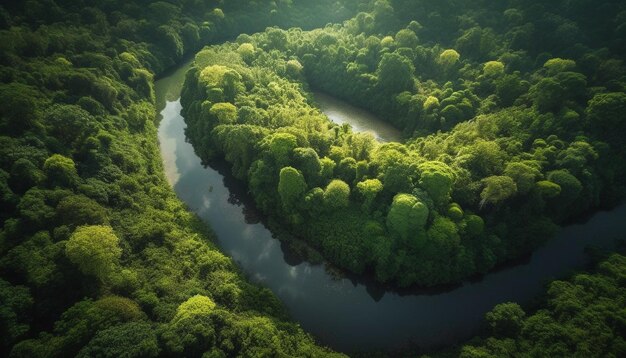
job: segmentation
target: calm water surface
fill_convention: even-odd
[[[626,204],[610,212],[600,212],[583,224],[564,227],[556,237],[534,253],[527,263],[503,269],[485,276],[479,281],[466,282],[453,289],[442,292],[400,294],[375,286],[328,274],[324,265],[312,265],[294,258],[259,220],[254,208],[241,185],[226,174],[227,170],[202,166],[191,145],[185,141],[184,122],[180,114],[181,107],[178,99],[186,65],[180,69],[156,83],[157,98],[162,117],[159,129],[159,137],[167,178],[179,197],[214,229],[220,248],[238,263],[250,278],[270,288],[288,308],[295,320],[322,343],[341,351],[376,349],[391,349],[413,344],[428,346],[458,342],[471,336],[480,328],[484,314],[496,304],[507,301],[528,302],[542,291],[547,281],[565,276],[574,269],[582,267],[587,261],[582,250],[590,243],[602,247],[611,247],[615,239],[622,239],[626,230]],[[386,127],[371,116],[355,118],[354,108],[336,100],[317,95],[316,99],[332,120],[348,120],[356,130],[375,128],[376,136],[383,140],[394,140],[394,134],[378,129]]]
[[[373,134],[376,139],[383,142],[401,141],[401,132],[391,125],[386,122],[380,120],[369,112],[360,108],[349,105],[345,102],[323,93],[319,92],[314,92],[314,98],[320,108],[327,116],[331,120],[336,123],[341,124],[347,123],[351,125],[354,131],[359,132],[367,132]]]

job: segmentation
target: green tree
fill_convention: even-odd
[[[350,188],[348,184],[341,180],[335,179],[330,182],[327,186],[325,190],[323,195],[325,206],[333,210],[347,207],[349,204]]]
[[[242,58],[248,63],[250,63],[254,57],[255,55],[255,50],[256,52],[254,45],[250,43],[243,43],[238,47],[237,51]]]
[[[573,71],[576,67],[576,62],[572,60],[559,58],[552,58],[544,63],[543,67],[547,70],[548,75],[552,76],[562,72],[566,72]]]
[[[209,111],[212,117],[216,118],[218,124],[235,124],[237,121],[237,107],[230,103],[226,102],[227,103],[217,103],[212,106]]]
[[[374,202],[377,196],[383,189],[383,184],[377,179],[367,179],[358,183],[357,184],[357,189],[364,199],[362,207],[367,214],[371,209]]]
[[[491,329],[493,334],[500,337],[515,337],[520,333],[523,323],[525,317],[525,313],[519,305],[515,303],[508,302],[496,305],[491,311],[486,314],[485,318]]]
[[[29,160],[25,158],[21,158],[14,162],[11,168],[10,175],[9,184],[12,190],[17,193],[23,193],[32,187],[37,185],[42,182],[45,176],[43,172],[34,164]]]
[[[498,61],[488,61],[490,62],[486,62],[483,66],[483,72],[485,76],[490,77],[496,77],[502,75],[504,72],[504,65],[502,62]]]
[[[310,148],[295,148],[293,152],[293,156],[294,164],[303,174],[307,181],[313,185],[318,181],[322,169],[322,165],[319,157],[317,153],[314,149]]]
[[[460,60],[460,54],[456,51],[452,49],[447,49],[442,52],[438,57],[437,62],[443,71],[445,75],[450,75],[457,66]]]
[[[99,331],[91,341],[86,346],[82,348],[77,357],[156,357],[159,353],[159,348],[156,334],[149,323],[139,322],[129,322]]]
[[[278,192],[281,198],[284,207],[287,211],[294,208],[298,202],[302,199],[307,189],[307,185],[303,176],[298,170],[292,167],[285,167],[280,170],[278,188]]]
[[[0,346],[3,351],[7,351],[15,341],[29,331],[28,316],[28,312],[34,302],[27,287],[21,286],[14,286],[0,278]]]
[[[418,200],[415,196],[408,194],[397,194],[394,198],[387,217],[387,226],[389,230],[406,240],[410,236],[418,234],[419,230],[423,230],[429,215],[429,211],[426,205]]]
[[[73,160],[58,154],[54,154],[47,159],[44,164],[44,171],[46,175],[48,184],[49,182],[51,186],[57,186],[72,187],[76,185],[79,180],[79,177]]]
[[[516,194],[517,190],[517,186],[513,180],[513,179],[507,176],[491,176],[482,180],[485,186],[480,195],[481,199],[481,203],[480,206],[483,207],[486,203],[490,203],[496,205]]]
[[[560,207],[566,206],[572,203],[577,199],[583,188],[582,184],[576,177],[572,175],[566,170],[558,170],[550,172],[547,176],[548,180],[558,185],[561,189],[557,199]]]
[[[80,107],[75,105],[55,105],[47,111],[46,120],[46,124],[48,128],[48,133],[56,138],[64,144],[69,146],[81,138],[85,138],[96,133],[97,127],[95,118],[89,113]]]
[[[414,68],[412,62],[405,57],[396,53],[385,53],[382,57],[377,69],[378,83],[386,93],[397,93],[408,90],[412,90],[413,86],[413,78]]]
[[[511,162],[507,164],[504,173],[505,175],[510,177],[514,180],[517,187],[517,191],[521,194],[527,194],[530,190],[534,188],[536,180],[542,174],[539,170],[534,167],[529,165],[522,162]]]
[[[65,198],[60,201],[56,209],[57,216],[63,224],[76,226],[87,225],[99,225],[108,224],[108,216],[106,211],[103,207],[93,200],[81,195],[73,195]]]
[[[289,163],[293,151],[297,146],[297,138],[293,134],[280,132],[282,133],[276,133],[267,138],[267,147],[271,155],[275,162],[278,167],[284,166]]]
[[[425,162],[419,165],[420,176],[419,183],[420,186],[425,189],[434,202],[438,205],[444,203],[448,200],[454,179],[454,174],[450,167],[443,162],[435,161],[428,162]]]
[[[216,304],[208,297],[201,295],[195,295],[179,305],[173,318],[165,327],[161,335],[167,350],[173,354],[183,354],[187,356],[197,356],[209,350],[215,343],[216,333],[211,320],[211,315],[216,309]]]
[[[395,40],[398,47],[416,48],[418,42],[418,38],[416,34],[412,30],[408,29],[402,29],[396,33]]]
[[[600,134],[609,140],[614,144],[619,144],[624,143],[624,138],[622,134],[625,132],[626,128],[623,118],[624,113],[626,113],[626,94],[622,92],[615,92],[611,93],[605,93],[597,94],[589,101],[587,109],[587,123],[589,128],[593,131]]]
[[[110,226],[95,226],[83,226],[76,229],[67,242],[65,252],[70,261],[77,265],[81,272],[87,275],[92,275],[102,280],[108,279],[117,265],[121,255],[122,251],[119,245],[119,240]]]

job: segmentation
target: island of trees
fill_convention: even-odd
[[[0,355],[11,357],[121,357],[187,356],[192,357],[344,356],[320,345],[293,321],[271,290],[249,283],[234,262],[216,249],[210,229],[183,206],[165,180],[157,143],[154,80],[206,45],[227,42],[200,50],[187,77],[182,99],[188,136],[203,161],[227,160],[234,176],[245,182],[256,203],[279,231],[302,238],[336,266],[399,286],[451,283],[529,252],[551,236],[558,225],[624,198],[625,96],[626,7],[622,1],[520,1],[298,0],[252,1],[27,0],[0,4]],[[535,355],[570,356],[622,356],[626,355],[624,297],[625,257],[613,254],[600,262],[595,272],[552,283],[538,310],[504,302],[486,316],[486,334],[440,355],[475,357]],[[403,143],[378,143],[373,137],[330,122],[317,108],[311,90],[320,90],[370,110],[403,131]]]
[[[223,159],[230,163],[234,177],[246,182],[257,205],[275,224],[276,229],[304,239],[333,264],[355,273],[373,272],[377,280],[402,286],[417,285],[428,286],[453,282],[477,273],[484,273],[498,264],[532,251],[554,233],[558,225],[623,197],[624,161],[624,145],[626,98],[624,91],[623,40],[607,35],[605,14],[572,9],[563,4],[558,16],[540,0],[522,5],[487,2],[460,2],[453,10],[445,3],[376,1],[345,23],[312,30],[267,28],[264,33],[239,35],[235,41],[208,47],[198,53],[186,79],[182,101],[188,136],[199,156],[206,162]],[[371,135],[352,132],[349,126],[333,124],[316,107],[310,89],[322,90],[368,109],[402,130],[406,139],[401,143],[378,143]],[[604,11],[618,3],[608,2]]]

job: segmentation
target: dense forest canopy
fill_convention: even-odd
[[[183,91],[182,101],[188,136],[199,156],[207,162],[223,158],[231,164],[233,176],[246,181],[258,207],[279,223],[276,229],[305,239],[333,263],[355,273],[373,272],[378,280],[403,286],[446,284],[486,271],[505,261],[530,252],[554,233],[558,225],[601,206],[609,206],[624,197],[624,163],[612,159],[624,156],[626,93],[619,26],[599,31],[606,23],[607,9],[618,15],[624,5],[608,1],[594,17],[574,10],[570,1],[549,9],[540,2],[511,3],[507,6],[484,2],[459,2],[443,17],[440,3],[375,1],[346,22],[312,30],[269,28],[259,34],[238,36],[236,41],[208,47],[197,54]],[[367,134],[352,132],[349,126],[332,124],[316,107],[310,89],[321,90],[369,109],[405,132],[404,143],[379,143]],[[568,31],[587,35],[564,37]],[[557,33],[557,40],[541,33]]]
[[[233,261],[215,247],[211,230],[186,208],[166,182],[157,143],[154,80],[201,49],[187,75],[182,100],[189,138],[203,161],[226,160],[234,176],[245,182],[258,207],[269,216],[277,231],[300,237],[338,267],[394,285],[436,285],[460,280],[535,249],[563,223],[601,207],[609,207],[624,198],[626,114],[626,6],[620,1],[525,1],[293,0],[259,1],[32,0],[0,4],[0,355],[13,357],[290,356],[343,356],[319,345],[294,322],[271,291],[248,282]],[[502,303],[485,317],[491,335],[445,354],[473,357],[536,355],[622,356],[626,354],[624,304],[624,257],[614,254],[598,265],[597,272],[551,283],[543,307],[533,314],[512,303]],[[320,90],[367,109],[404,132],[402,143],[382,143],[345,125],[332,124],[317,107],[311,89]]]
[[[0,355],[16,357],[85,356],[235,356],[306,356],[335,355],[320,347],[293,322],[270,290],[248,284],[232,261],[215,248],[210,231],[178,200],[165,180],[157,144],[154,78],[205,44],[242,33],[258,31],[271,24],[316,26],[346,18],[352,11],[331,1],[308,2],[200,1],[46,1],[5,2],[0,8],[0,163],[0,255]],[[305,15],[312,11],[320,15],[314,19]]]

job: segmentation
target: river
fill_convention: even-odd
[[[401,293],[386,290],[379,286],[329,274],[324,265],[312,265],[293,257],[261,222],[242,185],[230,176],[226,168],[203,167],[190,144],[185,141],[184,121],[180,114],[181,105],[178,99],[187,66],[181,68],[156,82],[158,109],[162,116],[159,128],[159,139],[167,178],[179,197],[214,230],[220,249],[235,260],[251,279],[271,289],[288,308],[294,320],[322,343],[340,351],[401,348],[411,344],[423,346],[457,343],[472,336],[479,330],[485,313],[498,303],[512,301],[524,304],[544,291],[545,283],[555,278],[564,277],[573,270],[585,266],[584,248],[591,243],[603,247],[611,247],[615,239],[622,239],[626,230],[626,204],[608,212],[598,212],[584,223],[564,227],[557,236],[538,249],[525,263],[501,269],[444,291]],[[319,105],[325,112],[341,115],[349,121],[354,114],[353,107],[334,99]],[[361,116],[358,128],[382,128],[379,121],[370,116],[366,121]],[[381,131],[375,136],[389,140],[394,139]],[[344,108],[348,109],[350,115],[345,115]]]

